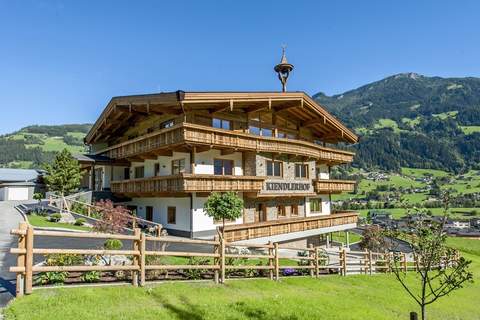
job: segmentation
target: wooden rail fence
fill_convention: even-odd
[[[228,272],[232,270],[264,270],[272,280],[279,280],[283,270],[283,275],[290,269],[303,271],[313,277],[318,277],[322,271],[330,273],[334,272],[344,276],[348,274],[369,274],[381,272],[392,272],[393,253],[381,253],[366,251],[348,251],[343,248],[334,252],[328,252],[318,247],[287,247],[271,242],[267,244],[235,243],[228,242],[217,236],[214,240],[199,240],[153,236],[148,236],[137,227],[132,234],[80,233],[36,230],[25,222],[21,222],[18,229],[11,230],[11,234],[18,236],[18,247],[9,249],[11,253],[17,255],[17,265],[10,267],[10,272],[16,273],[16,295],[31,294],[33,287],[33,274],[40,272],[79,272],[98,271],[103,272],[120,271],[131,272],[131,283],[135,286],[144,286],[146,282],[146,271],[153,270],[207,270],[213,273],[213,280],[217,283],[224,283]],[[114,239],[132,242],[131,249],[108,250],[102,249],[68,249],[38,248],[34,247],[34,240],[38,237],[48,237],[86,239]],[[107,255],[111,256],[120,255],[132,257],[130,265],[75,265],[71,266],[41,265],[34,265],[34,255],[49,255],[47,254],[96,255]],[[197,257],[208,258],[208,264],[160,264],[146,265],[146,258],[150,256],[177,257]],[[157,250],[155,244],[160,242],[182,244],[191,250],[175,251]],[[417,264],[403,253],[400,260],[403,271],[415,270]],[[244,263],[252,259],[263,259],[266,264],[228,264],[226,259],[241,259]],[[251,250],[246,253],[231,251],[240,248],[247,248]],[[206,252],[193,251],[192,246],[202,247]],[[301,252],[301,255],[291,255],[291,251]],[[287,265],[292,262],[299,261],[297,265]]]

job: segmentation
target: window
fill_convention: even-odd
[[[285,138],[292,139],[296,139],[296,136],[293,134],[282,131],[278,131],[277,136],[279,138]]]
[[[283,163],[279,161],[275,161],[267,160],[266,164],[267,172],[267,176],[283,177]]]
[[[132,215],[136,216],[137,212],[137,206],[127,205],[127,210],[129,210]]]
[[[322,199],[318,198],[314,198],[316,199],[310,199],[310,211],[312,212],[321,213],[322,211]]]
[[[283,205],[278,205],[277,208],[277,213],[279,217],[285,217],[286,215],[285,206]]]
[[[249,126],[249,133],[256,135],[261,135],[261,129],[258,127],[253,126]]]
[[[140,178],[144,178],[144,166],[138,166],[140,167],[135,167],[135,177],[136,179]]]
[[[160,126],[161,129],[169,128],[173,127],[174,123],[174,120],[172,119],[161,123]]]
[[[294,216],[298,216],[298,205],[296,204],[292,204],[291,207],[291,215]]]
[[[172,173],[173,175],[178,174],[185,172],[185,159],[183,158],[181,159],[172,160]]]
[[[308,178],[308,164],[295,164],[295,177],[298,178]]]
[[[146,220],[151,221],[153,221],[153,207],[151,206],[146,206]]]
[[[124,179],[126,180],[130,179],[130,168],[124,168]]]
[[[159,163],[155,163],[154,166],[154,176],[159,176],[160,174],[160,165]]]
[[[234,165],[233,160],[221,159],[214,159],[214,174],[217,175],[233,175],[233,167]]]
[[[176,207],[168,207],[167,210],[167,223],[170,224],[176,224]]]
[[[264,128],[262,128],[261,131],[262,136],[267,136],[271,137],[273,136],[273,132],[272,129]]]
[[[215,128],[223,129],[228,130],[232,129],[231,128],[231,122],[228,120],[220,119],[216,118],[212,118],[212,126]]]

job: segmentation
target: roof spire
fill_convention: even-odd
[[[277,72],[279,80],[281,81],[282,85],[282,92],[286,92],[286,83],[290,73],[292,71],[294,67],[293,65],[288,63],[285,52],[286,46],[287,45],[282,45],[282,55],[281,62],[274,67],[275,72]]]

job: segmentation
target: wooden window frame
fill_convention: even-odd
[[[167,209],[167,224],[176,224],[176,207],[172,206],[168,206]],[[172,221],[171,217],[172,219],[171,212],[172,214],[171,209],[173,209],[173,219]]]
[[[212,117],[212,122],[211,124],[213,128],[225,130],[233,130],[232,125],[232,121],[227,119],[215,117]],[[216,120],[220,121],[220,127],[215,127],[214,125],[214,121]],[[223,122],[228,123],[228,129],[224,128],[223,124],[225,123]]]
[[[186,162],[185,158],[177,158],[179,159],[175,159],[171,160],[171,173],[172,175],[176,175],[180,174],[185,173],[186,167]],[[174,172],[175,164],[177,161],[178,163],[179,172],[177,173]],[[183,170],[180,169],[180,164],[182,161],[183,159]]]
[[[299,208],[298,204],[291,204],[290,209],[291,207],[291,216],[299,216],[299,213],[298,206]]]
[[[215,169],[215,161],[222,161],[222,173],[219,175],[224,175],[222,176],[229,175],[235,175],[235,164],[234,160],[228,159],[214,158],[213,163],[214,169],[214,173],[216,176]],[[226,161],[231,162],[231,174],[225,174],[225,163]]]
[[[309,202],[310,208],[310,212],[313,213],[322,213],[323,209],[322,211],[323,203],[323,199],[321,198],[311,198]],[[315,205],[313,204],[317,202],[318,202],[317,205],[319,210],[312,210]]]
[[[134,173],[135,179],[140,179],[145,177],[145,166],[137,166],[135,167],[134,168]],[[142,168],[142,173],[143,171],[142,177],[138,177],[137,174],[137,169],[139,169]]]
[[[285,205],[281,204],[279,205],[277,205],[277,216],[280,217],[285,218],[286,216],[286,209]]]
[[[265,167],[266,165],[266,176],[270,177],[274,177],[281,178],[284,176],[283,163],[283,161],[275,160],[266,160]],[[275,175],[275,163],[279,163],[280,165],[280,175]],[[270,176],[268,173],[268,168],[270,162],[272,166],[272,173]]]
[[[295,168],[294,166],[295,174],[295,178],[302,179],[308,179],[309,177],[309,164],[299,163],[295,163]],[[297,175],[297,167],[299,167],[300,168],[299,175]],[[306,176],[302,176],[302,170],[304,171],[305,175]]]

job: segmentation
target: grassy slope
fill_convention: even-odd
[[[480,208],[449,208],[449,216],[457,218],[467,218],[463,213],[468,213],[474,210],[480,211]],[[407,214],[407,209],[399,208],[395,208],[393,209],[378,209],[380,210],[373,209],[370,211],[379,211],[391,213],[393,216],[393,218],[399,218]],[[443,208],[432,208],[426,210],[431,210],[433,215],[443,215]],[[357,210],[362,217],[366,217],[369,209],[364,210]]]
[[[215,285],[211,283],[166,283],[152,288],[116,287],[61,289],[40,290],[29,296],[14,301],[6,310],[6,319],[93,319],[272,319],[356,319],[360,320],[407,319],[409,310],[417,310],[416,306],[391,275],[380,275],[372,276],[359,275],[346,277],[332,276],[324,276],[319,279],[305,278],[284,278],[278,283],[268,280],[229,281],[226,285]],[[478,319],[478,309],[477,302],[480,291],[479,283],[473,283],[428,307],[429,319]],[[480,281],[480,240],[450,239],[449,243],[460,248],[468,248],[467,258],[473,260],[472,269],[476,281]]]
[[[48,221],[46,217],[34,215],[29,215],[28,218],[29,223],[34,226],[39,227],[51,227],[62,228],[78,230],[84,230],[88,231],[92,229],[91,228],[84,226],[76,226],[72,224],[64,223],[57,223],[49,221]]]

